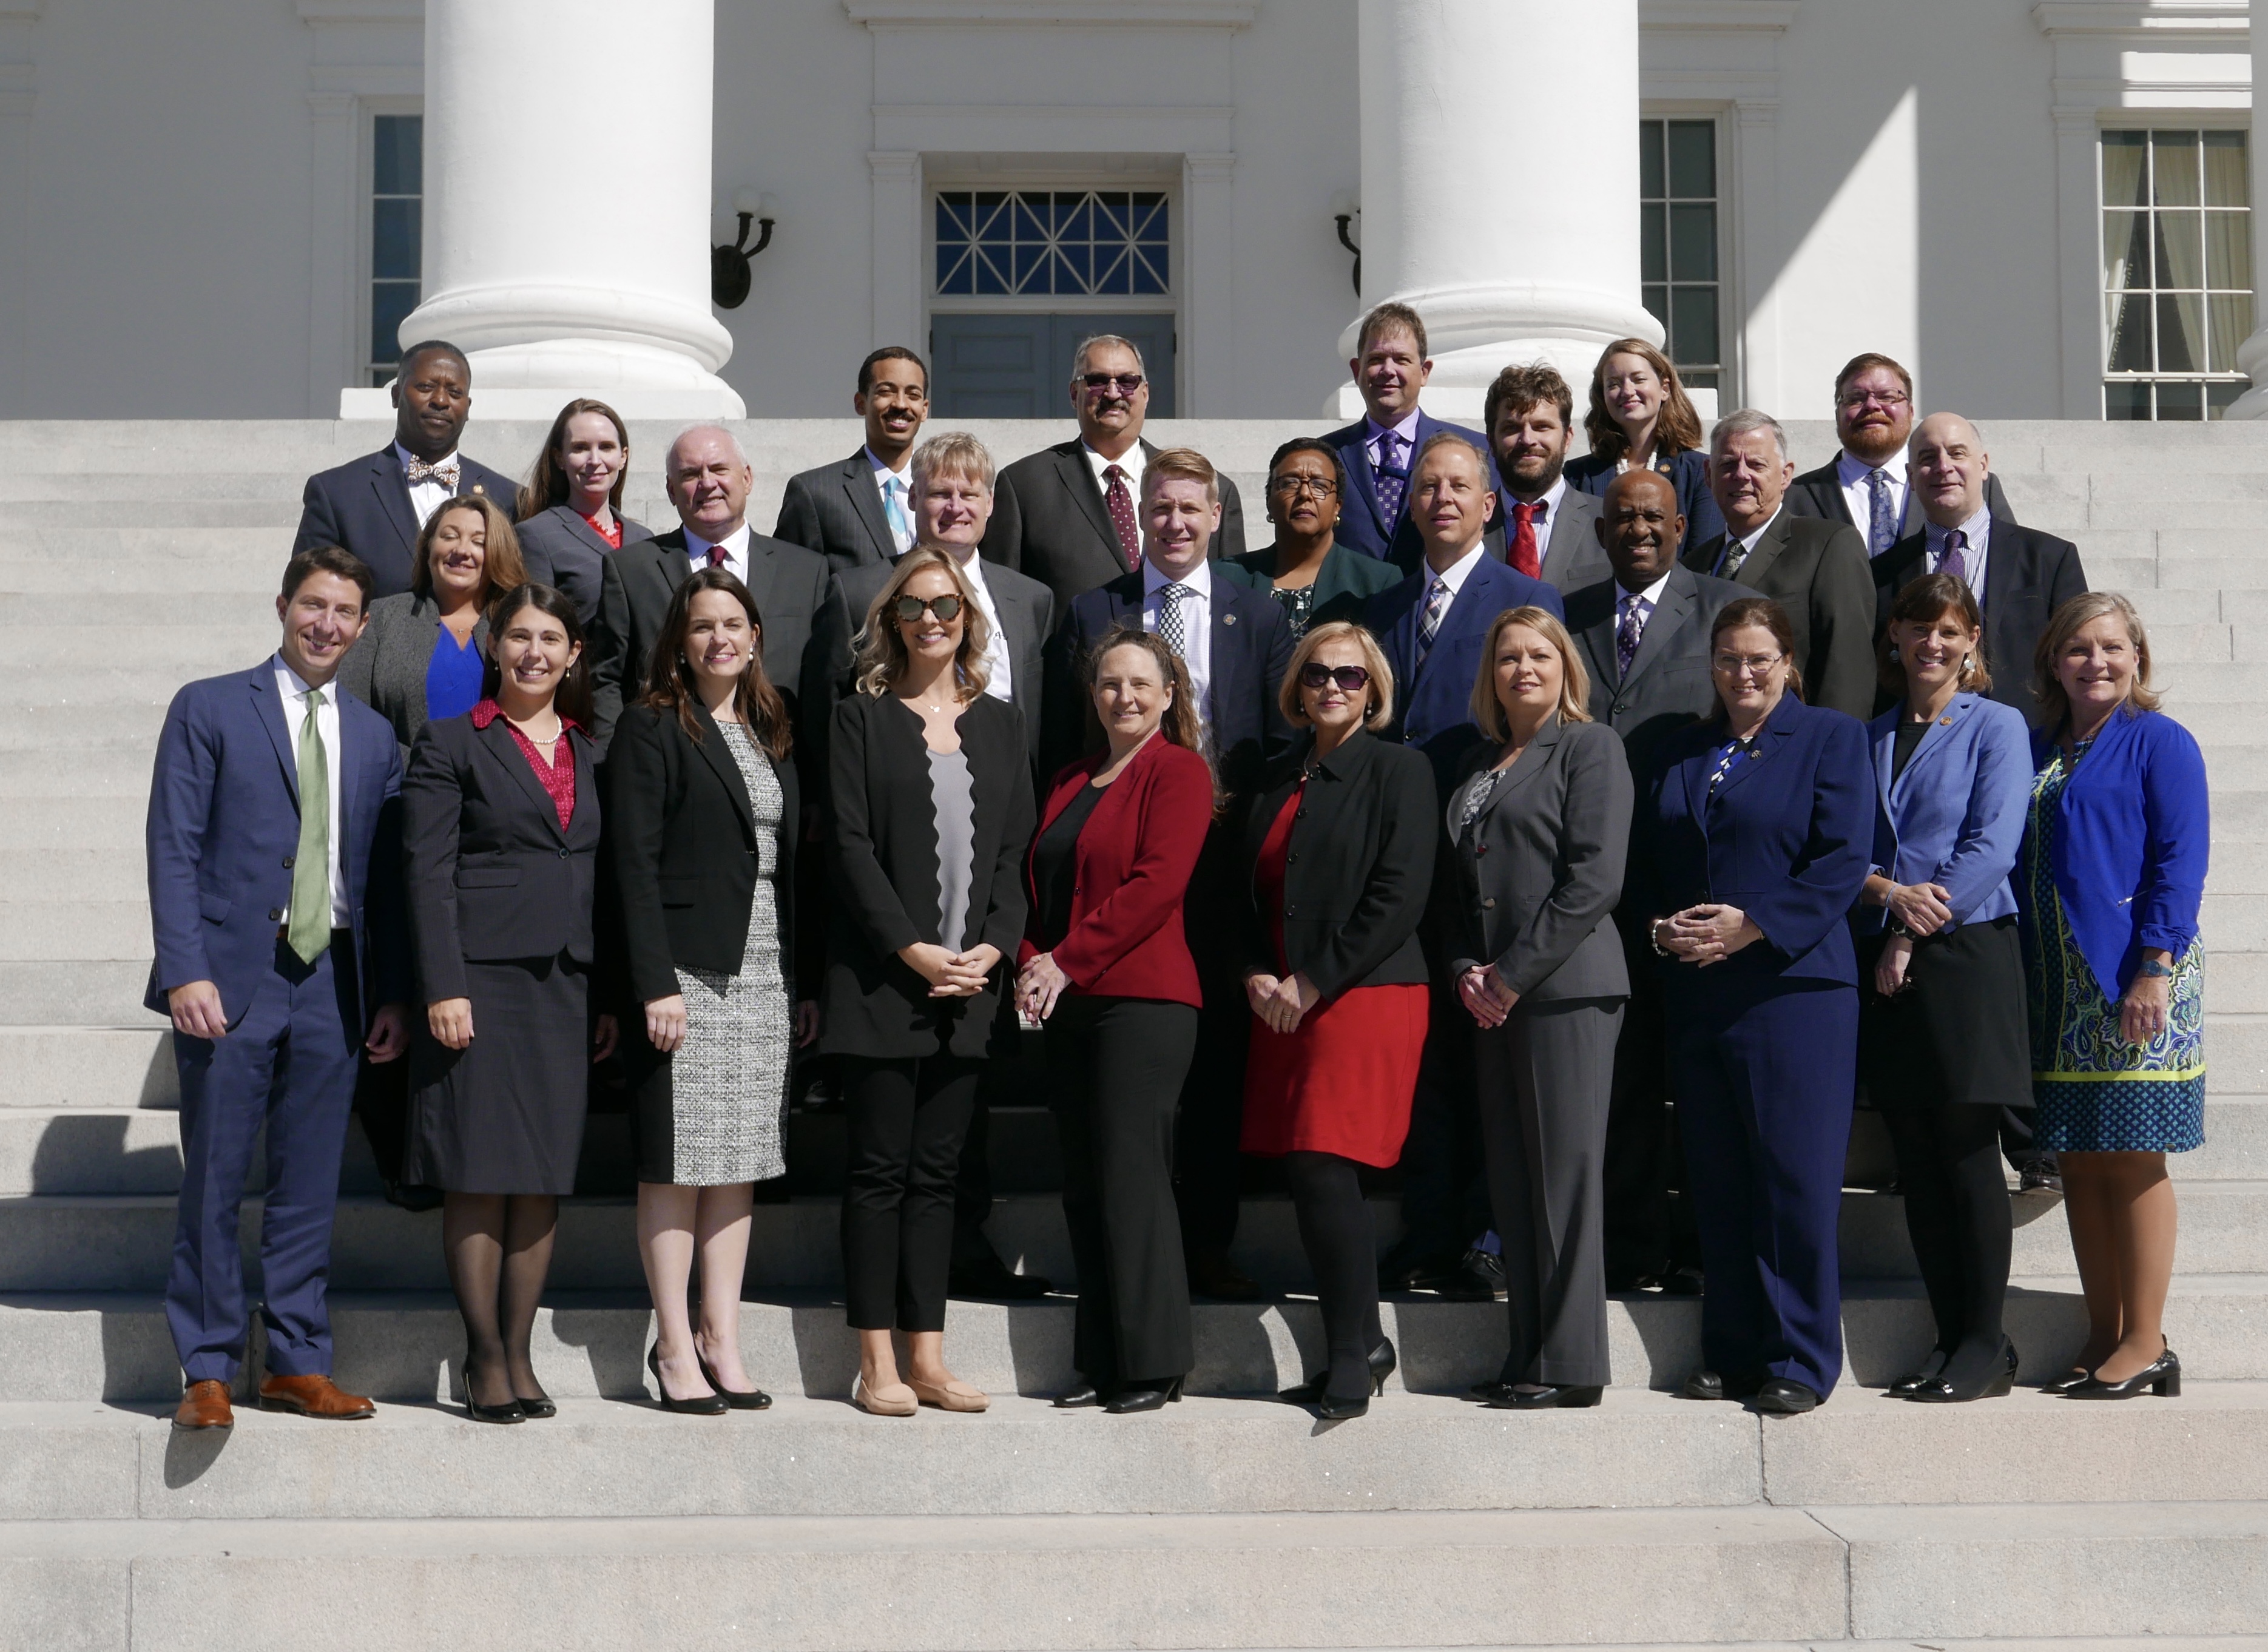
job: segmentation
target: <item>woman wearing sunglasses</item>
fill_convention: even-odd
[[[842,1058],[850,1147],[841,1219],[848,1319],[861,1342],[856,1402],[876,1415],[909,1416],[922,1402],[949,1411],[982,1412],[989,1399],[946,1368],[941,1347],[958,1161],[998,1007],[994,973],[1024,930],[1026,903],[1017,869],[1035,825],[1023,721],[1013,707],[985,694],[987,624],[954,556],[936,547],[919,547],[902,559],[865,613],[851,692],[836,709],[829,754],[833,889],[820,1049]],[[909,1337],[909,1380],[900,1382],[893,1329]]]
[[[1420,752],[1373,737],[1393,716],[1393,676],[1381,649],[1362,627],[1340,620],[1314,626],[1299,645],[1278,693],[1281,712],[1304,736],[1270,776],[1247,819],[1242,840],[1248,894],[1245,985],[1253,1014],[1241,1146],[1245,1153],[1281,1157],[1322,1309],[1328,1369],[1281,1396],[1332,1420],[1362,1415],[1397,1361],[1380,1323],[1376,1240],[1359,1167],[1388,1168],[1400,1158],[1428,1022],[1428,971],[1417,936],[1431,885],[1438,831],[1432,768]]]

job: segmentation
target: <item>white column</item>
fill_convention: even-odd
[[[2224,415],[2228,419],[2258,419],[2268,416],[2268,304],[2262,303],[2263,276],[2268,274],[2268,143],[2264,143],[2263,93],[2268,92],[2268,7],[2257,8],[2250,32],[2251,56],[2251,127],[2248,156],[2251,188],[2251,220],[2257,330],[2238,348],[2235,364],[2251,378],[2253,386],[2228,408]]]
[[[869,348],[880,349],[895,345],[928,351],[920,327],[924,290],[922,256],[922,157],[917,151],[868,151],[872,187],[872,321]]]
[[[1233,259],[1234,152],[1186,153],[1182,165],[1183,267],[1186,291],[1182,317],[1183,337],[1177,353],[1182,396],[1176,409],[1180,417],[1224,417],[1233,415],[1237,366],[1231,336],[1234,295]]]
[[[1477,417],[1486,385],[1507,363],[1547,360],[1577,386],[1587,383],[1602,344],[1622,335],[1661,341],[1661,330],[1640,302],[1638,0],[1359,0],[1363,306],[1394,298],[1413,305],[1425,320],[1435,368],[1424,403],[1439,415]],[[1506,167],[1506,132],[1515,128],[1536,143],[1525,165]],[[1341,356],[1352,356],[1355,327],[1342,334]]]
[[[644,0],[630,10],[599,0],[426,0],[423,303],[402,325],[401,341],[445,337],[471,354],[475,410],[489,417],[547,417],[575,394],[603,397],[628,417],[741,417],[742,400],[717,376],[733,342],[710,307],[714,26],[712,0]]]

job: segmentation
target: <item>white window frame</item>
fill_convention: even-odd
[[[374,246],[375,124],[379,116],[423,115],[423,98],[377,97],[357,99],[357,217],[354,246],[354,266],[358,276],[354,305],[355,325],[352,345],[356,386],[368,387],[373,363],[371,354]],[[421,139],[421,244],[423,247],[423,149]]]
[[[1640,121],[1707,121],[1712,128],[1716,212],[1719,362],[1715,393],[1721,412],[1746,405],[1741,399],[1745,355],[1737,292],[1738,257],[1735,127],[1731,110],[1724,102],[1664,102],[1643,101],[1639,113]]]

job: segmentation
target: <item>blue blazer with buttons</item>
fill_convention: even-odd
[[[1868,724],[1877,797],[1873,869],[1899,884],[1934,883],[1948,890],[1953,919],[1949,928],[2001,918],[2018,910],[2010,877],[2021,844],[2032,777],[2029,731],[2019,711],[1973,693],[1961,693],[1928,727],[1902,774],[1893,780],[1896,733],[1905,711],[1900,705]],[[1861,907],[1862,926],[1870,932],[1881,930],[1887,918],[1881,907]]]
[[[1804,705],[1791,693],[1768,716],[1748,757],[1739,758],[1712,796],[1707,783],[1718,753],[1728,737],[1720,720],[1698,723],[1673,738],[1648,786],[1625,879],[1638,911],[1649,920],[1707,902],[1739,907],[1763,932],[1763,937],[1709,970],[1857,985],[1855,955],[1848,919],[1869,870],[1875,792],[1864,724],[1841,712]],[[1696,976],[1694,966],[1668,964],[1675,975]]]
[[[294,744],[290,736],[271,657],[250,671],[189,683],[175,694],[158,740],[146,825],[147,865],[155,955],[144,1005],[166,1014],[168,989],[202,980],[214,981],[231,1025],[244,1014],[258,985],[274,968],[279,928],[287,921],[300,826]],[[365,1007],[407,999],[406,942],[400,892],[401,760],[394,730],[387,720],[349,694],[339,693],[341,854]]]
[[[1423,542],[1410,515],[1407,488],[1394,522],[1387,522],[1377,510],[1374,471],[1368,458],[1366,418],[1329,432],[1322,438],[1337,452],[1346,480],[1346,493],[1335,533],[1337,544],[1411,572],[1423,559]],[[1445,430],[1461,434],[1473,443],[1488,459],[1488,485],[1499,502],[1497,515],[1488,525],[1487,538],[1493,553],[1501,557],[1505,492],[1490,444],[1480,431],[1432,417],[1419,411],[1415,440],[1406,461],[1414,467],[1416,452],[1432,434]]]

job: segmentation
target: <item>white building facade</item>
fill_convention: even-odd
[[[2248,387],[2236,356],[2255,328],[2250,39],[2246,0],[0,0],[0,417],[329,417],[385,377],[401,325],[472,347],[484,413],[546,411],[573,389],[615,397],[635,415],[839,415],[869,349],[909,341],[932,356],[940,416],[1057,415],[1071,341],[1103,327],[1137,336],[1151,356],[1160,415],[1300,417],[1337,405],[1351,322],[1366,303],[1407,297],[1429,318],[1444,410],[1461,408],[1504,361],[1547,356],[1580,373],[1604,337],[1651,330],[1719,403],[1826,417],[1835,367],[1859,349],[1883,349],[1917,369],[1925,401],[1988,418],[2216,417]],[[744,209],[753,256],[742,303],[719,307],[710,247],[738,238]]]

